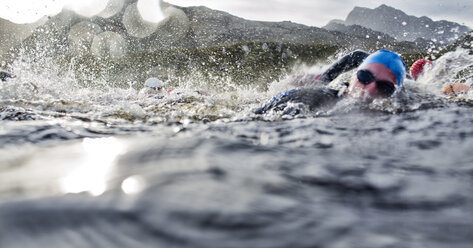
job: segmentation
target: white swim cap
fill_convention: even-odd
[[[153,89],[157,89],[163,87],[164,85],[162,81],[154,77],[151,77],[145,81],[145,87]]]

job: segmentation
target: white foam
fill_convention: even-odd
[[[427,93],[435,94],[436,95],[440,95],[444,86],[448,84],[456,81],[460,81],[467,80],[468,76],[471,77],[472,75],[467,75],[467,78],[463,78],[455,79],[458,73],[467,69],[473,67],[473,55],[470,55],[468,50],[462,49],[458,49],[455,51],[447,53],[439,58],[433,62],[432,68],[428,68],[418,79],[415,83],[414,86]]]

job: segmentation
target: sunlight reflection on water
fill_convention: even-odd
[[[133,195],[131,194],[136,194],[140,192],[144,189],[145,185],[145,182],[143,178],[139,176],[135,175],[136,176],[131,176],[127,178],[122,182],[121,187],[122,191],[126,194]]]
[[[107,138],[95,139],[85,138],[81,144],[83,152],[83,155],[80,161],[75,161],[79,164],[69,174],[60,180],[60,187],[62,192],[67,193],[73,193],[88,192],[93,195],[96,196],[100,195],[105,192],[107,178],[115,163],[116,157],[125,151],[125,145],[115,138]]]

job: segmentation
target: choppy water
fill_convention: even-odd
[[[28,70],[22,65],[15,72],[18,77],[0,85],[0,247],[326,247],[470,247],[473,243],[473,105],[471,94],[453,98],[442,96],[439,92],[452,75],[473,63],[466,51],[459,50],[437,60],[436,67],[417,82],[408,82],[405,90],[388,100],[377,101],[368,105],[347,98],[330,109],[318,112],[303,111],[299,116],[282,116],[277,113],[261,116],[252,114],[251,110],[276,93],[289,87],[284,80],[272,84],[268,91],[236,86],[227,92],[224,87],[206,87],[207,94],[197,93],[197,82],[185,82],[163,98],[149,97],[130,83],[130,87],[114,88],[102,82],[89,86],[78,85],[71,75]]]

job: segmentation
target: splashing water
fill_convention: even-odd
[[[463,73],[473,65],[473,58],[465,49],[444,54],[417,82],[410,81],[390,99],[377,100],[367,105],[353,99],[344,99],[327,111],[310,111],[302,106],[292,106],[304,110],[295,116],[273,113],[263,116],[252,114],[251,110],[276,94],[290,88],[292,75],[270,83],[266,90],[255,83],[242,84],[230,78],[211,80],[201,71],[196,71],[191,78],[173,78],[176,83],[164,80],[164,91],[150,96],[143,87],[144,81],[133,80],[139,72],[131,72],[129,77],[111,81],[102,75],[74,60],[66,68],[46,51],[36,49],[33,55],[25,51],[9,67],[17,77],[0,84],[0,121],[0,247],[78,247],[313,247],[413,247],[422,244],[435,247],[466,247],[473,242],[471,181],[473,173],[472,139],[473,115],[471,93],[457,97],[445,97],[440,91],[447,82],[460,79],[471,85],[471,74]],[[91,35],[72,35],[72,40],[94,47],[96,28],[81,23],[78,29],[90,29]],[[302,74],[321,72],[326,64],[298,68]],[[112,50],[105,38],[97,50]],[[334,84],[351,78],[347,74],[340,77]]]
[[[438,94],[442,89],[446,85],[455,81],[463,81],[471,87],[473,83],[471,74],[466,74],[459,78],[458,75],[461,72],[473,66],[473,55],[468,54],[468,50],[463,49],[459,49],[443,56],[436,60],[434,66],[430,66],[433,68],[427,68],[427,70],[419,80],[416,84],[424,90],[434,94]],[[470,100],[472,98],[467,98]]]

